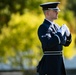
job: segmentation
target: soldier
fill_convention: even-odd
[[[61,27],[58,25],[54,23],[54,20],[58,18],[58,12],[61,10],[58,8],[58,4],[61,2],[50,2],[46,3],[39,5],[42,7],[45,17],[44,22],[39,26],[38,31],[38,36],[40,41],[42,45],[43,52],[43,56],[39,63],[37,67],[37,73],[40,75],[66,75],[65,69],[63,61],[62,52],[63,48],[61,47],[65,46],[69,46],[71,42],[71,34],[68,27],[66,25],[62,25]]]

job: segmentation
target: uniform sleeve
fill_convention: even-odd
[[[59,44],[64,44],[65,43],[64,39],[61,34],[60,32],[59,34],[59,32],[55,34],[51,32],[49,33],[48,34],[46,28],[39,28],[38,31],[38,36],[40,40],[43,47],[45,47],[45,49],[51,48]]]
[[[72,41],[72,37],[70,33],[70,36],[67,36],[67,39],[65,44],[63,45],[65,46],[69,46]]]

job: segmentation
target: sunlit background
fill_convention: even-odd
[[[32,70],[36,69],[36,67],[38,63],[41,58],[43,53],[42,52],[41,44],[38,38],[37,34],[37,30],[39,26],[43,21],[45,17],[44,16],[41,7],[39,6],[41,3],[54,1],[58,2],[57,1],[61,2],[59,6],[59,7],[61,11],[59,12],[59,16],[57,20],[54,21],[61,26],[62,24],[66,24],[69,27],[72,34],[72,42],[69,47],[64,47],[63,49],[64,61],[66,69],[67,70],[69,70],[73,72],[73,69],[75,72],[76,68],[76,36],[76,0],[0,0],[0,71],[16,70],[20,70],[25,71],[30,69]],[[69,75],[74,75],[73,73],[71,74],[66,74]],[[27,74],[25,75],[29,75],[31,74]],[[29,72],[31,72],[30,70]],[[22,73],[21,75],[23,75]]]

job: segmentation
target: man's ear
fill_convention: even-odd
[[[48,16],[49,16],[50,13],[48,9],[46,12],[47,17]]]

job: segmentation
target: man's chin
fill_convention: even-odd
[[[58,19],[58,16],[54,17],[57,19]]]
[[[53,19],[56,19],[54,20],[58,19],[58,17]]]

